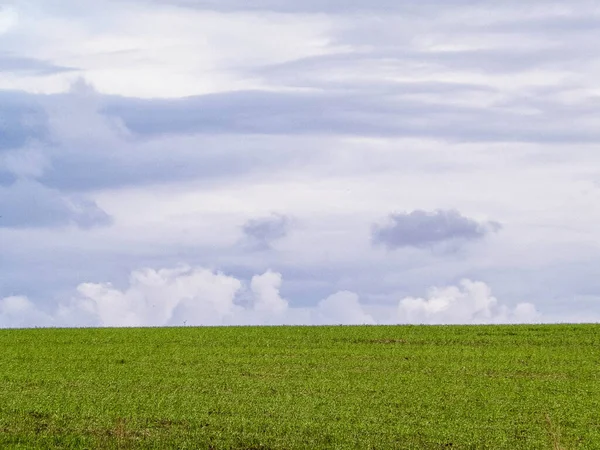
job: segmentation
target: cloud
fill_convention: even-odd
[[[358,295],[352,292],[346,291],[341,291],[330,296],[319,302],[318,306],[311,312],[312,324],[360,324],[371,325],[377,323],[370,315],[365,313],[361,304],[360,304]]]
[[[39,310],[28,298],[21,296],[12,296],[0,299],[0,328],[20,328],[52,326],[54,323],[53,318]]]
[[[246,240],[251,249],[260,250],[266,250],[270,249],[273,242],[287,236],[290,230],[290,218],[284,215],[275,214],[268,217],[253,219],[249,220],[241,227]]]
[[[313,308],[291,307],[279,292],[282,281],[281,274],[268,270],[264,274],[252,276],[248,287],[237,278],[206,269],[183,266],[173,269],[146,269],[134,271],[131,275],[127,289],[119,289],[108,283],[82,283],[77,288],[77,292],[69,301],[61,302],[52,314],[44,313],[25,297],[8,297],[0,301],[0,327],[60,326],[162,326],[169,325],[184,326],[253,324],[257,325],[298,324],[370,324],[375,323],[372,317],[364,312],[356,294],[349,292],[339,292],[322,300]],[[244,306],[242,297],[247,293],[251,300]]]
[[[239,11],[269,11],[287,13],[340,13],[344,14],[365,13],[383,13],[390,14],[402,12],[407,13],[413,13],[431,9],[439,9],[442,5],[440,0],[424,0],[417,3],[405,0],[379,0],[375,1],[353,0],[329,0],[325,2],[318,0],[309,0],[301,2],[289,0],[263,0],[248,2],[241,0],[145,0],[152,3],[163,4],[168,4],[199,9],[234,12]],[[472,0],[451,0],[452,7],[467,6],[472,6]]]
[[[115,288],[109,284],[85,283],[77,287],[80,296],[71,307],[82,312],[94,315],[102,326],[146,326],[179,325],[211,325],[220,324],[225,316],[233,313],[236,308],[233,300],[241,285],[240,281],[220,273],[214,273],[205,269],[194,269],[187,267],[156,270],[149,269],[133,272],[130,278],[129,287],[123,291]]]
[[[42,137],[46,126],[44,122],[45,117],[40,107],[38,96],[15,91],[4,91],[0,90],[0,152],[7,150],[20,148],[30,141],[34,141]]]
[[[159,1],[90,2],[33,0],[0,10],[1,47],[0,68],[0,173],[3,256],[0,291],[24,293],[32,299],[58,295],[85,280],[112,280],[118,284],[136,267],[168,267],[183,258],[198,267],[219,263],[219,268],[244,283],[233,302],[244,310],[221,320],[266,324],[270,313],[256,310],[250,278],[275,266],[287,276],[281,297],[289,304],[273,321],[310,321],[317,302],[339,291],[355,292],[364,313],[380,321],[368,307],[372,299],[421,295],[428,286],[465,278],[488,280],[497,295],[512,305],[519,298],[569,311],[574,293],[597,293],[598,230],[593,226],[599,219],[597,144],[600,140],[597,89],[599,51],[588,43],[598,41],[598,7],[591,2],[391,1]],[[441,235],[428,232],[403,241],[393,230],[407,230],[394,222],[379,225],[388,235],[380,245],[407,251],[379,252],[369,242],[370,225],[394,211],[431,211],[435,209],[482,212],[511,226],[493,239],[443,259],[413,248],[451,249],[493,235],[493,225],[471,216],[462,218],[478,222]],[[272,211],[301,220],[307,226],[276,241],[277,232],[267,228],[245,242],[279,251],[251,252],[238,243],[245,220],[263,218]],[[114,217],[112,226],[83,233],[75,228],[107,224],[106,216]],[[81,75],[95,87],[80,83],[68,89],[75,75]],[[294,300],[312,308],[301,312]],[[45,203],[32,210],[33,200]]]
[[[16,9],[10,5],[0,5],[0,35],[8,32],[12,29],[17,25],[19,20],[19,16]]]
[[[49,188],[70,192],[80,192],[104,189],[200,180],[216,182],[222,180],[281,170],[308,162],[318,151],[306,149],[296,152],[296,146],[311,147],[299,138],[293,145],[284,137],[268,133],[240,138],[224,123],[220,130],[211,130],[211,123],[221,120],[217,112],[200,104],[201,110],[194,111],[195,99],[173,100],[174,105],[180,103],[184,106],[172,108],[158,99],[155,103],[132,99],[118,99],[100,94],[91,85],[80,79],[73,84],[68,93],[45,96],[0,92],[0,115],[0,185],[9,185],[20,175],[26,175]],[[135,117],[141,115],[139,122],[125,114],[110,112],[114,103],[130,105],[128,111]],[[24,165],[29,167],[37,161],[34,173],[23,173]],[[235,110],[237,101],[229,105]],[[171,127],[165,131],[161,124]]]
[[[34,132],[29,139],[22,139],[19,146],[11,146],[0,153],[0,210],[3,215],[0,228],[58,227],[72,224],[82,229],[111,225],[112,221],[110,215],[100,208],[92,198],[76,193],[67,192],[47,184],[44,176],[55,169],[57,144],[62,152],[68,154],[72,149],[59,147],[66,143],[83,139],[98,140],[103,130],[98,132],[85,124],[85,110],[77,106],[70,108],[68,103],[63,103],[59,114],[48,114],[45,124],[48,128],[45,139],[36,139],[36,125],[28,126],[25,117],[21,118],[25,126],[22,133],[29,129]],[[93,90],[82,82],[74,83],[71,96],[79,100],[93,94]],[[88,166],[86,170],[78,171],[77,176],[85,176],[92,172]],[[32,98],[25,96],[26,101]],[[38,107],[44,106],[42,102]]]
[[[68,67],[59,66],[49,62],[32,58],[17,56],[4,52],[0,52],[0,72],[43,75],[53,74],[71,71],[76,70]]]
[[[248,287],[235,277],[203,268],[193,268],[186,265],[175,269],[147,269],[135,271],[131,275],[128,288],[124,290],[117,289],[110,284],[86,283],[79,285],[77,289],[79,295],[74,298],[70,304],[61,308],[62,315],[69,311],[68,317],[77,317],[82,315],[98,325],[105,326],[225,325],[238,324],[268,324],[287,321],[288,302],[280,296],[279,291],[282,281],[281,274],[269,270],[262,274],[253,276]],[[250,294],[250,303],[243,305],[242,296]]]
[[[0,168],[8,172],[16,178],[34,179],[41,177],[49,165],[49,162],[40,149],[25,147],[17,150],[6,151],[0,155]]]
[[[391,250],[407,247],[424,248],[430,248],[443,243],[456,243],[461,244],[469,241],[480,240],[488,234],[499,230],[502,226],[496,222],[478,222],[462,215],[457,210],[439,210],[431,212],[420,210],[416,210],[409,213],[398,213],[390,215],[386,224],[373,224],[371,237],[373,245],[382,245]]]
[[[459,285],[440,288],[432,288],[427,298],[415,298],[409,297],[401,300],[397,310],[400,323],[441,324],[471,324],[502,323],[530,323],[539,320],[540,316],[533,304],[529,303],[521,303],[512,308],[499,304],[497,299],[492,296],[490,287],[482,282],[476,282],[466,279],[461,281]]]
[[[325,298],[312,307],[291,306],[280,294],[282,275],[269,270],[262,274],[253,276],[248,286],[241,280],[226,274],[199,267],[181,266],[173,269],[145,269],[132,272],[127,288],[121,290],[109,283],[81,283],[70,300],[61,302],[52,313],[45,312],[25,297],[9,297],[0,300],[0,327],[65,326],[185,326],[254,324],[259,325],[295,324],[299,325],[374,324],[380,323],[421,324],[530,323],[548,321],[531,303],[520,303],[512,307],[501,304],[492,295],[490,287],[482,282],[463,280],[457,285],[430,289],[427,298],[404,297],[395,304],[370,313],[370,306],[362,303],[356,293],[349,291],[340,291]],[[242,298],[245,292],[250,295],[250,301],[244,304]]]
[[[7,187],[0,187],[0,209],[2,217],[0,219],[0,228],[14,228],[55,227],[73,225],[82,229],[87,229],[100,226],[109,226],[113,219],[92,200],[76,195],[65,195],[57,190],[48,188],[36,181],[25,179],[20,179]],[[35,171],[35,163],[28,167],[24,164],[19,170],[28,171]]]
[[[306,66],[299,64],[290,85],[298,84],[312,89],[304,92],[237,91],[176,99],[145,100],[128,98],[108,99],[104,111],[110,116],[123,121],[129,129],[141,136],[167,134],[254,134],[291,135],[417,137],[464,142],[590,142],[600,139],[600,133],[582,123],[575,129],[564,122],[566,118],[573,119],[573,114],[583,117],[585,111],[573,107],[566,109],[556,98],[565,87],[558,86],[539,93],[531,92],[526,100],[515,95],[509,100],[498,101],[505,95],[492,86],[457,84],[453,90],[435,83],[383,82],[371,79],[362,80],[344,79],[324,83],[320,80],[303,81],[303,76],[310,73],[312,62]],[[529,114],[525,121],[521,109],[532,106],[541,114]],[[362,69],[351,64],[344,73],[361,73]],[[472,97],[487,99],[483,104],[465,102]],[[314,73],[327,74],[326,67]],[[389,61],[389,57],[382,55],[379,61]],[[369,62],[360,57],[363,66]],[[555,125],[548,130],[549,120]],[[496,108],[490,108],[490,104],[498,103]]]
[[[563,33],[577,28],[576,23],[589,23],[593,8],[581,1],[557,8],[544,8],[542,2],[516,8],[517,2],[504,3],[459,1],[393,2],[299,2],[283,1],[166,1],[110,3],[104,19],[117,17],[109,31],[77,37],[92,43],[72,51],[79,52],[78,62],[88,53],[102,61],[80,71],[107,91],[121,94],[107,99],[102,111],[121,118],[133,132],[144,135],[193,133],[216,134],[317,134],[363,136],[416,136],[458,141],[593,142],[600,138],[593,120],[587,120],[593,110],[564,100],[564,91],[585,90],[592,94],[596,53],[588,44],[592,36],[569,32],[568,39],[555,39],[558,25],[542,36],[527,33],[533,23],[566,23]],[[213,51],[197,51],[205,40],[230,57],[212,59],[201,75],[220,69],[243,80],[252,80],[251,86],[234,82],[208,90],[209,95],[197,95],[197,58],[190,58],[188,52],[212,55]],[[261,58],[247,58],[255,52],[247,30],[272,28],[289,38],[293,53],[285,46],[272,46],[272,31],[260,32]],[[148,14],[155,26],[183,25],[172,41],[165,42],[139,23],[139,14]],[[182,73],[191,81],[188,91],[177,95],[182,98],[157,100],[158,92],[180,83],[164,83],[163,79],[174,79]],[[112,59],[107,52],[129,47],[138,58]],[[81,14],[83,8],[69,1],[65,7],[50,6],[46,14],[71,10]],[[151,83],[149,99],[135,99],[137,85]],[[318,15],[257,14],[250,11],[311,12]],[[318,17],[328,17],[312,26],[304,24]],[[590,80],[576,75],[589,68]],[[229,14],[206,13],[206,9],[233,12]],[[59,52],[52,64],[63,66]],[[94,23],[93,9],[88,17],[77,17]],[[171,5],[187,6],[197,10],[185,11]],[[122,68],[126,61],[136,78]],[[197,27],[195,20],[206,21],[206,27]],[[100,56],[93,49],[108,47]],[[208,85],[222,78],[219,71]],[[232,27],[231,34],[220,31],[224,27]],[[146,71],[148,60],[157,62]],[[354,15],[368,10],[376,14]],[[174,68],[163,76],[165,66]],[[540,87],[552,88],[542,93]],[[195,34],[199,28],[206,34]],[[34,41],[45,41],[43,35]],[[216,19],[218,26],[209,26]]]
[[[331,92],[275,92],[255,90],[251,91],[235,91],[176,99],[146,100],[125,98],[110,100],[105,109],[107,113],[122,120],[133,131],[142,135],[187,133],[222,134],[228,133],[243,134],[294,134],[298,135],[315,134],[324,135],[339,134],[356,135],[364,133],[372,134],[398,135],[408,126],[397,128],[399,124],[392,124],[392,120],[407,116],[423,106],[413,102],[397,104],[380,96],[375,98],[366,92],[347,94]]]
[[[279,290],[281,286],[282,280],[281,274],[273,272],[269,270],[262,275],[256,275],[252,277],[250,288],[254,295],[254,309],[260,312],[271,312],[276,314],[285,311],[288,307],[288,302],[280,296]]]

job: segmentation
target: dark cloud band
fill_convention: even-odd
[[[416,210],[409,213],[405,212],[390,215],[387,223],[373,225],[371,238],[374,245],[382,245],[391,250],[407,247],[426,248],[448,242],[465,242],[479,240],[491,233],[498,231],[502,226],[496,222],[486,222],[482,223],[464,216],[456,210],[439,210],[431,212],[420,210]]]

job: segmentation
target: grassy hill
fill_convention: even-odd
[[[437,326],[161,328],[133,329],[54,329],[0,330],[0,448],[119,448],[246,449],[370,448],[377,449],[600,449],[600,325],[546,325],[542,326]]]

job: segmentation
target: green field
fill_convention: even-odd
[[[225,449],[392,448],[405,449],[600,449],[600,325],[548,325],[544,326],[438,326],[153,328],[139,329],[54,329],[0,330],[0,448],[152,448]]]

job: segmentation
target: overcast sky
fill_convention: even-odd
[[[395,323],[600,322],[600,30],[600,5],[596,1],[376,0],[243,0],[0,0],[0,327],[44,326]]]

